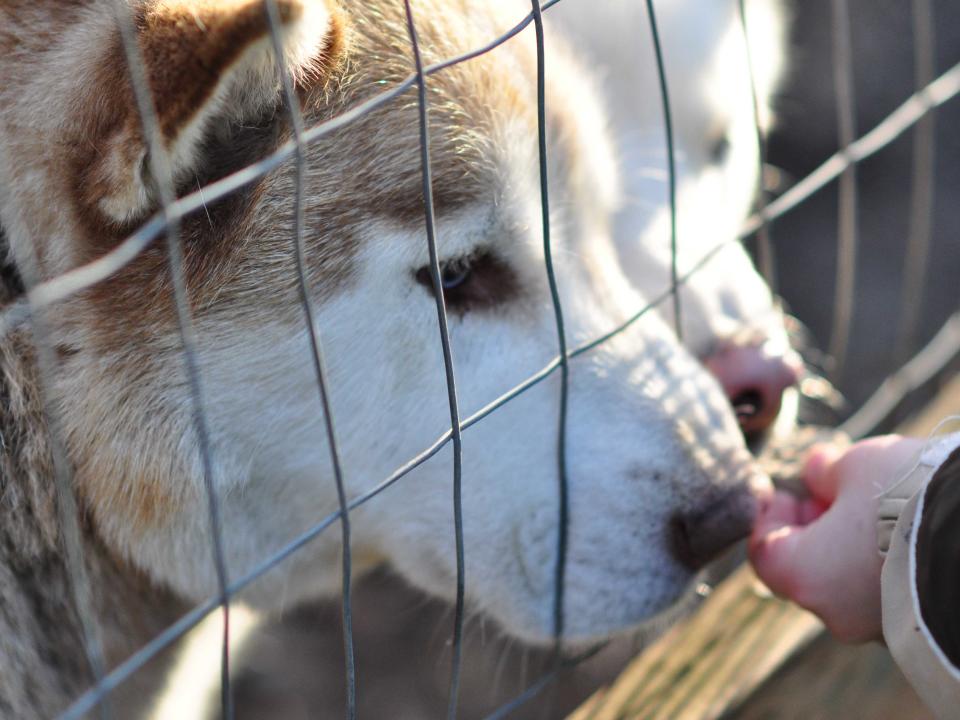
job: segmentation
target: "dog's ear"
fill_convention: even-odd
[[[204,137],[216,124],[235,123],[258,117],[277,105],[282,90],[265,0],[150,0],[136,11],[134,20],[146,75],[156,111],[162,141],[175,182],[195,172],[203,161],[201,147]],[[155,206],[149,155],[118,30],[113,50],[108,53],[101,81],[113,74],[122,89],[117,92],[107,87],[103,91],[117,101],[111,110],[115,122],[104,123],[96,169],[92,168],[90,188],[96,196],[89,198],[111,221],[124,223],[137,219]],[[301,87],[324,81],[338,57],[341,30],[338,17],[325,0],[275,0],[279,17],[284,61],[295,82]],[[114,113],[121,113],[120,123]]]

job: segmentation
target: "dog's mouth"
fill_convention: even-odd
[[[791,316],[783,315],[785,335],[722,342],[700,360],[722,386],[745,440],[755,456],[761,457],[769,445],[782,442],[790,443],[790,436],[797,427],[806,425],[835,426],[844,412],[845,401],[825,377],[829,368],[829,360],[816,347],[809,332],[800,322]]]
[[[763,400],[762,393],[755,389],[747,389],[730,399],[739,424],[739,425],[749,437],[749,425],[761,415],[763,408]]]
[[[797,349],[804,362],[804,373],[798,385],[785,393],[783,407],[777,421],[768,432],[746,437],[748,446],[762,469],[773,481],[776,486],[801,495],[807,492],[801,476],[804,461],[810,448],[815,444],[826,442],[843,445],[849,443],[849,438],[836,428],[846,411],[846,400],[824,375],[827,371],[825,358],[812,343],[805,327],[794,318],[787,317],[787,326],[793,347]]]
[[[797,437],[799,431],[809,427],[827,430],[837,425],[845,413],[846,401],[826,377],[830,361],[815,345],[807,328],[793,316],[785,315],[784,322],[789,342],[790,361],[785,362],[774,356],[746,355],[747,369],[736,368],[732,382],[725,382],[722,374],[726,369],[721,364],[718,378],[725,387],[740,428],[750,450],[762,463],[765,457],[804,444],[809,433],[800,433],[804,437]],[[743,362],[744,355],[733,357],[733,362]],[[718,374],[708,359],[707,366]]]

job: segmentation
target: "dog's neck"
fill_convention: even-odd
[[[0,668],[0,716],[24,718],[55,717],[92,682],[58,520],[57,505],[49,443],[32,345],[26,330],[15,330],[0,340]],[[115,665],[175,620],[185,607],[168,592],[154,587],[142,575],[106,551],[87,522],[83,522],[82,545],[93,596],[91,611],[97,619],[110,618],[110,623],[99,623],[108,666]],[[0,283],[0,307],[18,295],[18,278],[4,269]],[[136,689],[127,688],[139,695],[152,690],[157,678],[155,673]],[[124,716],[136,716],[124,706]]]

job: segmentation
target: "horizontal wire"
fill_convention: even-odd
[[[874,394],[861,406],[859,410],[842,424],[840,429],[855,439],[862,438],[877,428],[880,424],[908,394],[926,384],[960,354],[960,312],[955,312],[944,324],[931,341],[903,366],[884,380]]]
[[[540,677],[539,679],[529,686],[519,695],[498,708],[493,712],[486,716],[485,720],[501,720],[507,717],[538,695],[548,686],[558,679],[561,671],[558,667]]]
[[[909,98],[872,130],[862,136],[850,146],[839,151],[759,212],[748,218],[740,230],[739,237],[744,239],[758,231],[762,224],[781,217],[840,175],[848,165],[862,161],[885,147],[915,124],[930,111],[940,106],[960,93],[960,62]],[[38,309],[64,299],[111,276],[133,260],[166,228],[163,214],[157,214],[115,248],[97,259],[39,284],[31,290],[26,298],[10,305],[0,315],[0,339],[30,316],[28,301]],[[168,208],[171,217],[183,217],[259,179],[295,155],[296,143],[291,139],[265,158],[179,199]],[[307,145],[388,103],[414,86],[417,78],[414,73],[398,85],[307,131],[303,139]],[[499,46],[495,40],[482,48],[424,68],[424,75],[430,75],[466,59],[472,59]],[[508,32],[506,38],[513,37],[532,22],[532,13]],[[547,10],[561,0],[553,0],[542,7]]]
[[[745,238],[756,232],[764,221],[769,222],[787,213],[843,173],[846,168],[871,156],[888,145],[930,112],[960,93],[960,62],[945,72],[926,87],[912,95],[880,123],[847,147],[838,151],[807,176],[766,206],[762,214],[756,213],[747,220],[740,230],[740,237]]]
[[[117,246],[97,259],[41,283],[31,290],[25,299],[9,306],[0,316],[0,339],[29,316],[28,299],[35,310],[60,301],[110,277],[134,260],[166,229],[170,220],[182,218],[256,181],[296,156],[297,140],[291,139],[262,159],[184,196],[169,205],[164,212],[158,212]],[[368,99],[341,114],[305,131],[302,137],[303,146],[307,146],[384,106],[416,85],[417,73],[412,73],[399,84]],[[534,20],[531,13],[501,36],[481,47],[446,60],[425,67],[422,74],[430,76],[457,64],[471,60],[490,52],[518,34]],[[543,7],[551,7],[561,0],[554,0]]]

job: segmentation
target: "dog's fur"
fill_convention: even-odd
[[[756,0],[744,4],[753,66],[749,62],[738,2],[673,0],[655,4],[667,81],[676,151],[678,268],[681,278],[697,267],[694,279],[681,287],[683,344],[699,357],[711,356],[725,343],[786,342],[780,314],[771,301],[769,289],[754,270],[741,244],[733,243],[753,202],[758,176],[756,121],[764,132],[772,125],[771,99],[783,71],[786,9],[779,0]],[[583,59],[598,70],[610,114],[624,187],[614,221],[614,232],[625,273],[644,293],[654,293],[670,287],[670,222],[666,180],[667,154],[656,63],[645,3],[625,0],[609,0],[597,3],[563,2],[549,16],[571,36]],[[751,88],[751,74],[758,101],[755,117]],[[673,322],[672,309],[665,303],[666,319]]]
[[[215,594],[201,461],[183,365],[164,244],[158,241],[114,276],[42,314],[57,365],[45,398],[63,430],[109,662],[138,646],[181,606]],[[691,573],[671,552],[670,519],[722,507],[732,523],[748,523],[754,468],[720,388],[656,313],[649,313],[616,338],[571,362],[568,445],[570,519],[564,626],[570,642],[589,640],[635,625],[666,610],[690,583]],[[294,167],[289,163],[242,191],[184,219],[180,227],[191,310],[196,326],[229,574],[236,578],[338,506],[292,261]],[[411,93],[309,146],[306,188],[308,275],[318,305],[349,496],[359,495],[441,434],[450,425],[434,305],[427,285],[415,94]],[[104,254],[159,207],[110,2],[2,0],[0,7],[0,213],[11,257],[28,282],[50,278]],[[440,255],[452,274],[469,265],[469,280],[447,293],[462,412],[469,415],[550,361],[558,347],[541,243],[536,137],[535,52],[527,33],[488,54],[440,73],[427,82]],[[89,682],[67,584],[33,338],[22,328],[0,342],[0,538],[1,711],[12,716],[50,715]],[[263,156],[290,136],[262,6],[256,0],[154,0],[133,5],[140,41],[178,193],[189,192]],[[557,515],[557,421],[559,378],[556,374],[465,432],[463,461],[467,591],[470,608],[491,615],[511,634],[539,643],[551,638]],[[619,200],[617,168],[596,91],[559,38],[551,35],[547,59],[550,189],[556,266],[571,346],[606,333],[647,302],[662,274],[652,281],[620,261],[611,223]],[[281,0],[285,53],[309,126],[324,121],[406,77],[413,68],[401,2]],[[386,560],[426,592],[451,598],[455,572],[449,448],[352,516],[358,570]],[[436,0],[414,3],[426,63],[482,45],[522,17],[523,3]],[[244,593],[250,603],[270,610],[339,590],[339,538],[335,532],[321,536]],[[722,331],[709,322],[713,309],[690,301],[692,343],[699,351],[733,336],[755,305]],[[756,159],[747,149],[745,167],[736,215],[746,212]],[[772,311],[768,292],[753,296],[764,314]],[[663,211],[657,196],[645,226]]]

